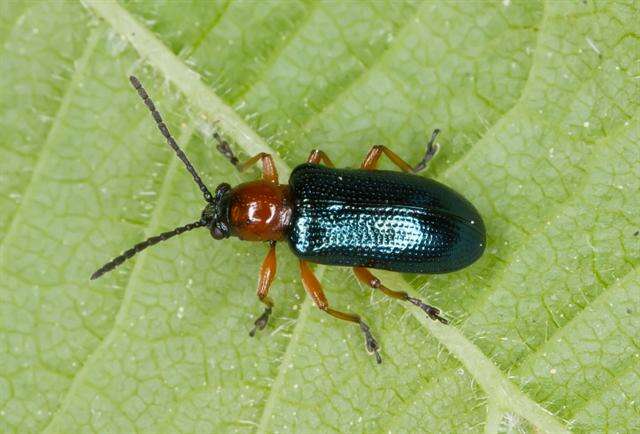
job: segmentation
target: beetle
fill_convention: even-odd
[[[98,269],[90,278],[96,279],[146,248],[195,228],[207,228],[214,239],[219,240],[234,236],[242,240],[265,242],[270,246],[259,272],[257,295],[266,308],[256,320],[249,336],[265,328],[274,305],[268,293],[276,272],[276,243],[285,240],[298,259],[303,286],[319,309],[336,318],[357,324],[364,335],[366,349],[380,363],[379,345],[367,325],[358,314],[332,309],[309,263],[352,267],[358,280],[388,296],[409,302],[421,308],[431,319],[447,324],[438,309],[401,291],[395,291],[385,286],[369,269],[381,269],[399,272],[430,274],[453,272],[472,264],[483,254],[486,243],[486,230],[482,219],[476,208],[460,194],[435,180],[417,176],[439,150],[435,140],[440,130],[434,130],[422,159],[416,166],[411,166],[386,146],[372,146],[359,169],[336,169],[327,154],[318,149],[312,151],[306,163],[297,166],[291,173],[288,184],[280,184],[273,158],[268,153],[260,153],[241,163],[226,140],[216,133],[217,149],[241,172],[259,162],[262,166],[262,178],[232,187],[226,183],[219,184],[212,195],[187,157],[175,141],[145,89],[136,77],[131,76],[130,81],[151,113],[160,131],[193,178],[207,202],[199,220],[149,238],[127,250]],[[402,171],[377,170],[377,165],[383,154]]]

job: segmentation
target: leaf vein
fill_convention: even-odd
[[[236,140],[236,144],[252,155],[263,152],[272,154],[279,172],[287,176],[290,172],[290,168],[282,159],[237,113],[234,109],[227,104],[210,88],[202,81],[200,75],[191,69],[147,28],[139,23],[129,12],[114,1],[83,0],[84,4],[102,18],[119,34],[126,38],[143,59],[159,71],[183,93],[191,106],[201,111],[208,123],[214,125]],[[203,133],[207,133],[206,128],[201,128]]]
[[[255,88],[256,84],[260,83],[264,77],[277,61],[285,50],[295,39],[302,31],[306,24],[310,22],[318,8],[319,2],[313,2],[297,25],[295,29],[289,33],[283,41],[270,53],[269,57],[260,71],[254,79],[252,85],[247,87],[241,94],[234,98],[232,106],[236,106],[241,100]]]
[[[256,432],[261,434],[267,432],[267,430],[279,392],[283,387],[287,368],[293,356],[294,350],[300,340],[302,331],[306,322],[312,304],[309,297],[305,295],[305,298],[301,306],[299,314],[285,351],[279,366],[277,375],[271,387],[256,428]],[[317,272],[317,279],[321,280],[324,268]]]
[[[430,320],[425,316],[423,311],[403,303],[403,305],[453,356],[461,362],[482,388],[485,393],[494,400],[502,408],[508,409],[526,419],[539,428],[546,432],[565,433],[569,432],[559,419],[550,413],[539,404],[534,401],[512,383],[507,377],[474,343],[467,339],[460,330],[451,325],[445,326]],[[408,283],[389,272],[379,273],[385,281],[392,282],[393,286],[401,288],[415,297],[420,296]]]
[[[51,418],[49,423],[42,433],[48,432],[53,427],[58,416],[64,412],[71,403],[71,399],[87,374],[95,360],[99,360],[101,354],[108,349],[109,345],[113,342],[117,334],[119,325],[125,322],[127,313],[132,301],[134,292],[133,287],[137,276],[144,263],[147,256],[147,252],[141,252],[136,260],[132,270],[129,274],[127,284],[124,291],[124,296],[111,329],[107,335],[87,358],[81,369],[77,372],[72,382],[65,395],[59,408]],[[160,216],[160,211],[164,208],[169,196],[169,191],[171,187],[174,175],[179,165],[179,160],[170,153],[167,168],[164,174],[157,201],[145,233],[147,237],[151,235],[151,231],[157,229]],[[193,132],[193,128],[187,128],[181,135],[179,139],[185,149]]]
[[[35,181],[39,179],[46,162],[51,151],[55,136],[60,127],[63,118],[67,114],[76,84],[81,78],[98,40],[98,32],[94,31],[89,37],[82,54],[70,79],[66,89],[45,140],[45,142],[39,152],[36,163],[23,192],[23,196],[11,219],[10,223],[4,237],[0,242],[0,258],[4,258],[6,247],[10,239],[14,234],[21,219],[19,218],[23,211],[25,204],[31,200]]]
[[[216,16],[202,33],[200,37],[193,43],[192,47],[190,47],[189,52],[193,53],[193,52],[197,51],[200,46],[209,35],[216,27],[223,17],[227,11],[232,1],[228,0],[222,9],[217,16]]]

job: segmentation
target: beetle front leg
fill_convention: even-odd
[[[272,311],[272,309],[274,304],[268,295],[268,292],[275,276],[276,272],[276,248],[275,250],[276,242],[271,240],[269,250],[260,268],[257,295],[261,302],[265,304],[266,307],[262,315],[255,321],[253,329],[250,331],[249,335],[253,337],[257,330],[261,330],[265,328]]]
[[[405,161],[394,152],[386,146],[380,145],[373,146],[368,153],[361,165],[361,169],[372,170],[376,170],[380,157],[384,154],[398,167],[403,171],[409,173],[417,173],[425,169],[428,163],[435,155],[440,147],[435,142],[435,140],[440,131],[439,129],[435,129],[427,145],[425,153],[422,159],[414,168]]]
[[[221,153],[241,172],[242,172],[258,162],[262,162],[262,176],[263,180],[277,184],[278,184],[278,175],[274,161],[270,154],[264,153],[262,152],[248,159],[247,161],[240,163],[238,159],[233,152],[228,142],[221,137],[218,133],[214,133],[213,137],[218,141],[217,150]]]
[[[380,280],[371,273],[368,269],[361,267],[353,267],[354,273],[358,280],[372,288],[379,290],[388,296],[409,302],[419,307],[433,320],[437,320],[444,324],[448,324],[448,321],[440,315],[440,310],[423,302],[419,299],[411,297],[405,291],[395,291],[388,288],[382,284]]]
[[[328,302],[320,284],[306,261],[300,259],[300,266],[302,282],[304,287],[318,308],[336,318],[358,324],[365,337],[365,346],[369,354],[374,354],[378,365],[382,362],[379,352],[380,347],[375,339],[372,335],[369,326],[363,321],[359,315],[335,310],[329,307]]]
[[[216,131],[213,134],[214,139],[219,143],[216,148],[234,167],[238,167],[239,159],[235,155],[228,142],[221,137]]]

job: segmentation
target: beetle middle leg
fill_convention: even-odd
[[[228,142],[221,137],[218,133],[214,133],[213,136],[218,141],[217,150],[225,156],[240,172],[242,172],[258,162],[262,162],[262,176],[263,180],[278,184],[278,176],[275,164],[271,155],[263,152],[259,153],[242,163],[238,159],[233,152]]]
[[[268,252],[261,266],[259,274],[259,279],[257,291],[257,295],[261,302],[265,304],[266,307],[262,315],[255,321],[253,329],[248,333],[253,337],[257,330],[262,330],[266,326],[274,304],[268,295],[268,292],[275,276],[276,272],[276,248],[275,250],[276,242],[272,241]]]
[[[358,324],[365,337],[365,346],[368,352],[375,355],[377,363],[382,362],[379,352],[379,345],[371,333],[369,326],[361,319],[359,315],[351,313],[338,311],[330,308],[328,302],[320,284],[306,261],[300,259],[300,268],[303,285],[318,308],[327,313],[339,319],[351,322]]]
[[[435,155],[439,148],[435,141],[436,138],[440,131],[439,129],[435,129],[426,147],[425,153],[422,159],[417,165],[413,167],[410,165],[390,149],[382,145],[377,145],[372,147],[365,158],[361,166],[362,169],[372,170],[376,169],[380,158],[384,153],[391,161],[403,171],[409,173],[417,173],[425,169],[428,163]]]
[[[383,285],[380,280],[371,273],[367,268],[361,267],[353,267],[354,274],[360,281],[372,288],[379,290],[388,296],[409,302],[419,307],[433,320],[437,320],[444,324],[448,324],[448,321],[440,315],[440,310],[423,302],[419,299],[411,297],[405,292],[392,290]]]
[[[324,151],[317,149],[311,151],[306,163],[319,164],[322,160],[326,166],[330,167],[334,167],[333,163]]]

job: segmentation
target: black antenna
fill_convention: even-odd
[[[126,260],[143,250],[160,242],[193,229],[206,226],[207,222],[204,220],[199,220],[160,234],[156,236],[153,236],[142,242],[135,245],[104,265],[91,275],[91,280],[95,280],[107,272],[112,270],[122,264]]]
[[[204,195],[205,200],[209,203],[213,203],[213,196],[203,182],[190,162],[187,157],[175,141],[164,122],[160,114],[157,110],[153,102],[139,80],[134,76],[129,77],[131,83],[150,111],[160,131],[167,141],[169,145],[175,152],[185,165],[187,169]]]

